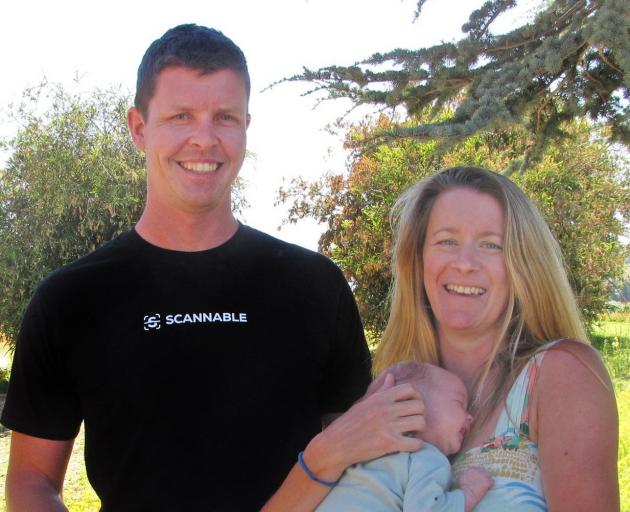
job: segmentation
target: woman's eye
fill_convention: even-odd
[[[502,247],[499,245],[493,242],[485,241],[487,242],[482,242],[481,246],[484,248],[495,250],[502,250]]]
[[[436,243],[439,245],[447,246],[451,246],[456,245],[456,241],[452,239],[443,239],[445,240],[440,240]]]

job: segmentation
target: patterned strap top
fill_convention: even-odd
[[[558,340],[545,345],[544,350],[532,356],[514,383],[507,397],[505,407],[500,416],[493,436],[480,446],[459,454],[453,462],[453,475],[456,480],[466,467],[476,466],[484,468],[491,472],[495,480],[494,486],[475,509],[476,512],[506,510],[513,512],[548,511],[543,493],[538,454],[538,445],[529,439],[530,423],[529,404],[543,358],[547,349],[556,344]]]

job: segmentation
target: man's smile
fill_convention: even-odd
[[[221,164],[217,163],[199,162],[178,162],[179,165],[185,169],[188,170],[201,173],[214,172],[218,169]]]

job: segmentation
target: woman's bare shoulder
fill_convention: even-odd
[[[616,407],[613,386],[605,366],[596,349],[586,343],[573,340],[563,340],[545,352],[531,403],[532,423],[532,437],[537,440],[542,420],[556,417],[564,424],[576,422],[580,423],[582,419],[574,416],[580,416],[587,410],[607,418],[610,424],[616,422]]]
[[[540,384],[544,387],[548,384],[564,387],[571,383],[587,383],[593,379],[612,390],[612,385],[605,366],[597,350],[587,343],[581,341],[566,339],[557,343],[546,351],[541,367],[540,376]]]

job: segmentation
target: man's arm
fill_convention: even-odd
[[[389,374],[378,390],[355,404],[344,414],[334,421],[311,441],[304,451],[304,461],[313,473],[322,480],[337,481],[345,469],[353,464],[379,457],[385,454],[401,451],[417,451],[421,445],[420,439],[406,436],[406,432],[424,430],[424,406],[422,398],[414,388],[408,384],[394,386],[394,378]],[[311,512],[324,498],[331,489],[312,480],[297,463],[292,469],[282,485],[261,511],[266,512]]]
[[[62,491],[64,478],[74,441],[58,441],[42,439],[19,433],[14,431],[11,438],[11,446],[9,463],[6,481],[6,499],[8,512],[47,512],[68,511],[62,500]]]

